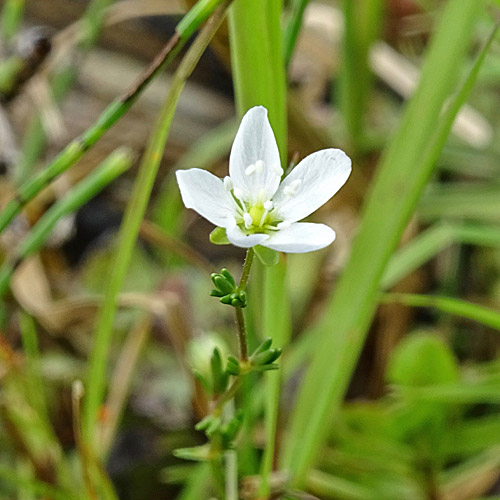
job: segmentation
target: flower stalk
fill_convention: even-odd
[[[237,326],[238,326],[238,334],[240,353],[240,360],[244,362],[248,362],[248,350],[247,335],[243,311],[241,307],[236,307],[235,310]],[[254,252],[252,248],[247,250],[247,251],[242,273],[240,281],[238,286],[238,290],[245,291],[247,285],[254,256]]]

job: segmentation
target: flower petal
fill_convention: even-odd
[[[233,217],[229,222],[226,228],[227,233],[227,237],[232,244],[239,247],[248,248],[261,244],[270,238],[267,234],[259,233],[246,235],[240,228],[239,229]]]
[[[290,253],[303,253],[317,250],[327,246],[333,242],[335,238],[335,232],[329,227],[323,224],[311,223],[293,223],[288,228],[280,230],[274,234],[266,241],[260,244],[266,247],[279,251]]]
[[[177,181],[179,185],[181,196],[185,206],[192,209],[215,225],[225,227],[227,223],[228,218],[232,218],[236,212],[236,205],[230,194],[225,188],[222,180],[205,170],[195,168],[187,170],[178,170],[176,173]]]
[[[276,193],[283,171],[281,167],[279,152],[273,131],[267,117],[267,109],[260,105],[249,110],[243,118],[232,147],[230,156],[229,167],[230,176],[236,188],[241,190],[245,201],[254,202],[259,201],[259,196],[265,197],[264,201],[268,200]]]
[[[300,220],[311,214],[328,201],[345,183],[351,172],[351,161],[342,150],[332,148],[319,151],[312,154],[303,159],[282,182],[273,200],[276,209],[285,220],[293,222]]]

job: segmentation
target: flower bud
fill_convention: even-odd
[[[272,363],[280,357],[282,351],[278,348],[279,349],[270,349],[252,356],[252,364],[256,366],[267,365]]]
[[[215,348],[218,349],[223,360],[227,355],[229,351],[226,342],[217,334],[212,332],[210,333],[205,333],[194,339],[188,344],[187,351],[187,356],[188,362],[192,369],[195,375],[201,382],[207,392],[212,392],[212,376],[211,359]]]

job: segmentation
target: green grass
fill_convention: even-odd
[[[475,23],[482,10],[483,2],[452,0],[447,3],[426,56],[419,85],[381,162],[369,197],[365,202],[361,222],[347,266],[323,317],[316,327],[318,344],[310,360],[293,416],[292,424],[283,465],[292,473],[295,484],[303,484],[308,470],[313,463],[332,423],[332,417],[337,413],[365,339],[368,328],[377,304],[377,292],[386,266],[415,208],[417,202],[434,168],[433,161],[422,162],[422,154],[428,152],[434,161],[434,153],[443,147],[447,135],[436,133],[441,111],[447,97],[456,87],[460,70],[464,61]]]

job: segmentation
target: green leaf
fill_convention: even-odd
[[[252,357],[252,363],[256,366],[267,365],[272,363],[280,357],[281,353],[281,349],[270,349],[253,356]]]
[[[210,447],[209,443],[204,445],[195,447],[177,449],[173,451],[173,455],[179,458],[187,460],[198,461],[207,461],[211,458],[210,455]]]
[[[222,359],[221,355],[220,350],[216,347],[213,352],[211,359],[211,368],[212,376],[213,390],[215,394],[219,394],[223,393],[226,389],[228,380],[228,375],[223,368],[222,363]]]
[[[227,237],[226,233],[226,229],[221,227],[217,227],[211,232],[209,236],[210,242],[216,245],[225,245],[230,244],[230,242]]]
[[[253,356],[254,356],[260,353],[268,350],[271,346],[273,341],[272,338],[268,337],[256,348],[253,354]]]
[[[255,253],[259,259],[264,265],[268,266],[272,266],[276,265],[279,261],[279,252],[270,249],[259,245],[253,247]]]
[[[458,365],[451,351],[443,341],[435,335],[421,332],[408,337],[399,343],[390,360],[386,377],[389,382],[407,386],[425,386],[438,383],[454,382],[459,379]]]
[[[476,321],[494,329],[500,332],[500,313],[496,310],[472,303],[468,301],[452,297],[435,296],[415,294],[389,293],[382,296],[382,302],[396,302],[415,307],[433,307],[445,313],[452,314]]]

